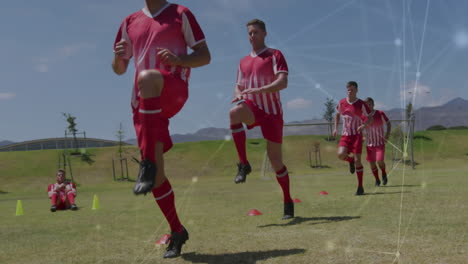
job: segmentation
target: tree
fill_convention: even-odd
[[[406,120],[410,120],[411,116],[413,112],[413,106],[411,102],[406,106]]]
[[[75,150],[75,152],[78,152],[78,147],[76,135],[78,131],[76,127],[77,125],[75,121],[77,119],[69,113],[62,113],[68,123],[67,131],[73,135],[73,143]]]
[[[330,140],[334,140],[333,135],[332,137],[333,129],[333,123],[335,115],[336,105],[335,101],[331,98],[327,98],[325,104],[324,102],[325,107],[325,111],[324,112],[323,117],[328,123],[328,129],[329,135],[328,139]]]
[[[122,126],[122,123],[120,123],[119,129],[116,134],[117,140],[118,138],[119,146],[118,151],[117,151],[119,154],[119,158],[122,159],[123,147],[124,143],[123,141],[125,137],[125,133]]]

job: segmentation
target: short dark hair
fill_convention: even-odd
[[[57,172],[57,174],[61,172],[62,173],[65,175],[66,173],[64,169],[59,169]]]
[[[253,19],[249,21],[246,25],[246,26],[255,25],[259,26],[263,31],[266,31],[266,27],[265,22],[259,19]]]
[[[371,102],[372,104],[373,105],[374,105],[374,101],[373,98],[369,97],[368,96],[365,100],[365,102]]]
[[[353,86],[357,88],[355,89],[358,89],[358,85],[357,82],[353,81],[349,81],[347,84],[347,86]]]

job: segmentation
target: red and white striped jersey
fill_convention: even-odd
[[[366,138],[367,146],[380,146],[385,144],[384,124],[386,124],[390,121],[384,112],[379,110],[375,110],[373,114],[373,121],[366,129]],[[366,122],[367,120],[367,116],[363,116],[363,121]]]
[[[349,102],[347,98],[343,98],[345,99],[340,100],[336,107],[337,111],[341,114],[343,120],[342,135],[347,136],[359,134],[358,131],[358,127],[363,124],[362,116],[368,116],[371,112],[369,108],[365,102],[358,98],[353,102]]]
[[[48,193],[49,199],[54,193],[58,193],[60,195],[66,195],[71,192],[72,193],[76,196],[77,192],[76,191],[76,187],[74,183],[73,182],[69,182],[65,183],[65,181],[61,187],[59,186],[61,185],[57,183],[51,184],[48,186]]]
[[[252,53],[241,60],[238,70],[237,81],[241,91],[248,89],[257,89],[270,84],[276,80],[278,74],[282,72],[288,73],[288,67],[285,59],[282,53],[276,49],[266,47],[266,48],[256,54]],[[267,114],[282,115],[282,107],[280,99],[280,91],[273,93],[265,93],[244,95],[244,100],[248,100],[262,110]]]
[[[172,73],[176,76],[180,76],[181,79],[188,82],[190,75],[190,68],[179,66],[173,66],[162,64],[157,56],[159,49],[167,49],[177,55],[187,55],[187,46],[191,48],[206,40],[204,34],[196,19],[189,9],[183,6],[175,4],[167,3],[161,10],[152,15],[146,7],[141,10],[130,15],[124,19],[117,34],[114,44],[114,49],[118,41],[126,40],[129,47],[125,57],[129,59],[134,57],[135,73],[134,87],[132,97],[132,107],[138,108],[138,91],[136,83],[138,75],[141,71],[149,69],[161,69]]]

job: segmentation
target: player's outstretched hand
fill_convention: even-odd
[[[121,57],[122,58],[126,56],[126,50],[127,52],[128,43],[124,40],[122,40],[117,43],[115,48],[114,53],[117,57]]]
[[[259,94],[263,92],[264,91],[260,88],[256,88],[258,89],[249,89],[242,91],[242,93],[243,95],[248,94]]]
[[[387,133],[384,138],[385,142],[386,143],[387,143],[389,139],[389,135]]]
[[[240,101],[243,100],[243,96],[242,95],[239,95],[235,96],[233,100],[232,99],[231,103],[235,103]]]
[[[173,66],[177,66],[181,64],[181,60],[180,57],[179,57],[169,50],[167,49],[158,49],[158,51],[157,55],[160,60],[163,64],[165,64]]]
[[[358,130],[358,134],[359,132],[360,134],[365,127],[365,125],[360,125],[357,130]]]

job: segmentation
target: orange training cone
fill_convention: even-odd
[[[156,241],[157,246],[158,245],[168,244],[171,236],[168,234],[163,235],[158,241]]]
[[[262,215],[262,213],[256,209],[254,209],[250,210],[247,214],[249,216],[255,216]]]

